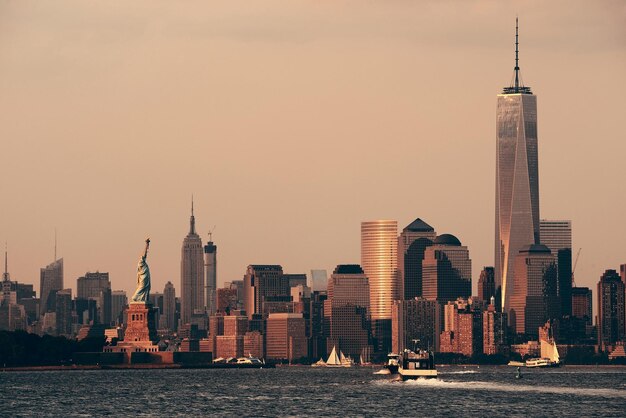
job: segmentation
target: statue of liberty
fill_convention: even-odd
[[[132,302],[142,302],[147,303],[150,301],[149,294],[151,286],[150,281],[150,274],[149,267],[146,261],[150,240],[148,237],[145,242],[146,243],[144,252],[141,256],[137,268],[137,287],[136,291],[132,297]]]

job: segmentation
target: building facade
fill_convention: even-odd
[[[510,306],[510,293],[514,286],[514,269],[516,257],[522,247],[531,244],[540,243],[539,214],[538,142],[537,127],[537,99],[529,87],[521,85],[519,77],[517,30],[516,25],[516,56],[514,72],[515,80],[513,85],[505,88],[497,97],[496,132],[496,152],[495,245],[495,275],[497,290],[501,295],[503,311],[508,313]]]
[[[290,290],[288,277],[284,277],[282,266],[278,265],[248,265],[243,282],[243,295],[244,309],[251,320],[253,315],[262,315],[271,311],[271,308],[264,309],[264,304],[276,302],[289,302],[290,298]]]
[[[439,351],[439,333],[441,329],[441,307],[437,301],[432,301],[421,298],[415,298],[411,300],[398,300],[394,301],[392,314],[392,352],[396,353],[400,353],[405,349],[414,349],[413,340],[419,340],[419,348]]]
[[[55,312],[55,307],[56,299],[55,295],[57,291],[62,290],[64,286],[63,273],[63,258],[60,258],[44,268],[41,268],[40,273],[40,314],[42,315],[47,312]]]
[[[593,321],[592,306],[592,290],[586,287],[572,287],[572,316],[576,318],[581,319],[585,321],[586,325],[591,326]]]
[[[400,289],[397,272],[397,247],[398,243],[397,232],[397,220],[376,220],[361,222],[361,266],[369,280],[370,290],[370,313],[373,335],[375,339],[375,348],[378,353],[388,353],[391,347],[391,316],[393,301],[400,298]]]
[[[293,361],[307,357],[307,342],[305,328],[305,321],[302,314],[294,313],[273,313],[267,318],[266,337],[266,359]]]
[[[478,297],[485,301],[490,301],[492,297],[496,298],[496,289],[494,267],[484,267],[480,275],[478,282]],[[496,302],[497,305],[497,299]],[[500,307],[497,308],[500,309]]]
[[[217,246],[210,240],[204,247],[204,261],[206,285],[206,310],[209,315],[215,314],[217,310],[217,270],[216,266],[217,260],[216,258],[217,254]]]
[[[429,300],[435,300],[442,304],[455,300],[460,297],[467,298],[471,296],[471,261],[467,247],[462,245],[460,241],[454,236],[449,234],[444,234],[437,237],[432,245],[426,248],[422,265],[423,271],[423,297]]]
[[[625,312],[625,289],[624,284],[616,270],[606,270],[600,279],[597,286],[598,308],[597,328],[598,332],[598,344],[601,350],[605,351],[616,343],[624,341],[626,335]]]
[[[567,316],[572,315],[572,224],[570,220],[546,220],[542,219],[540,222],[540,242],[550,249],[557,262],[558,288],[559,301],[560,305],[560,312],[562,316]]]
[[[398,239],[398,275],[400,290],[399,288],[400,299],[408,300],[417,297],[422,296],[422,263],[426,247],[432,245],[436,237],[435,229],[419,218],[418,218],[404,228]]]
[[[195,313],[204,311],[205,304],[204,303],[205,291],[203,249],[202,242],[199,236],[196,232],[195,221],[192,203],[190,222],[190,230],[183,242],[181,254],[181,320],[182,324],[186,324],[190,323],[192,315]]]

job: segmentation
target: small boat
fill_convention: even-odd
[[[434,356],[432,352],[425,350],[418,350],[416,351],[405,349],[399,359],[398,373],[404,381],[411,379],[426,378],[437,378],[437,371],[434,362]]]
[[[388,356],[388,360],[386,365],[385,366],[389,371],[392,375],[398,373],[399,359],[400,355],[395,353],[389,353]]]
[[[320,360],[312,364],[311,363],[311,367],[326,367],[327,365],[323,358],[320,358]]]
[[[508,364],[508,366],[519,367],[525,367],[526,365],[526,363],[525,362],[511,361]]]
[[[541,358],[536,358],[528,359],[525,364],[526,367],[531,368],[559,367],[561,364],[560,358],[557,347],[554,340],[547,341],[545,340],[541,340]]]

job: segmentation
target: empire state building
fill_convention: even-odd
[[[181,320],[182,324],[190,323],[192,314],[204,311],[204,272],[203,249],[201,238],[196,232],[195,223],[195,219],[193,211],[193,201],[192,199],[190,223],[190,230],[183,242],[181,254]]]
[[[520,77],[518,39],[518,27],[516,18],[516,42],[514,80],[511,86],[505,88],[497,97],[496,131],[497,141],[495,219],[495,279],[504,312],[508,312],[513,289],[515,257],[523,246],[539,243],[539,199],[538,166],[537,113],[537,98],[532,93],[530,87],[523,86]]]

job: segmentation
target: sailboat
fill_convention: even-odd
[[[335,345],[333,348],[326,362],[326,367],[352,367],[354,363],[350,357],[346,357],[340,349],[338,355]]]
[[[540,342],[541,344],[541,358],[533,358],[526,361],[526,367],[558,367],[561,363],[560,358],[556,344],[552,338],[548,341],[542,339]]]

